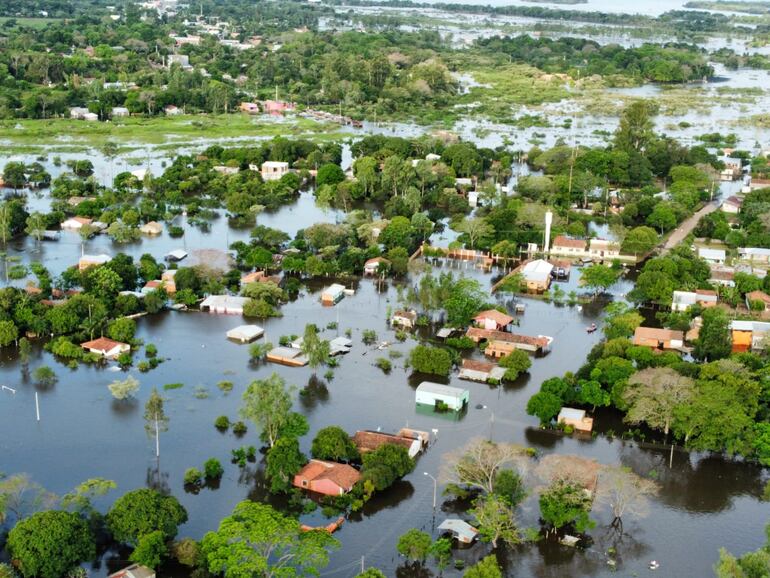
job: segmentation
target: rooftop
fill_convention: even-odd
[[[108,351],[116,347],[124,346],[128,345],[121,342],[115,341],[105,337],[101,337],[96,339],[82,343],[80,346],[89,349],[95,349],[101,351]]]
[[[448,531],[467,541],[473,540],[478,534],[478,530],[466,522],[456,518],[450,518],[443,521],[438,527],[439,530]]]
[[[575,239],[564,236],[557,236],[553,242],[553,247],[566,247],[573,248],[584,249],[586,245],[585,239]]]
[[[506,326],[512,322],[514,318],[506,314],[494,309],[490,309],[478,313],[474,318],[475,321],[480,321],[484,319],[491,319],[497,324],[502,326]]]
[[[551,272],[553,269],[553,265],[546,261],[541,259],[538,259],[527,263],[521,270],[521,274],[528,280],[544,281],[549,279]]]
[[[417,391],[450,397],[454,397],[459,399],[465,396],[469,391],[463,389],[426,381],[421,383],[417,388]]]

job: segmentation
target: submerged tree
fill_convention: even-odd
[[[253,381],[247,388],[243,395],[243,404],[239,411],[241,417],[251,420],[255,425],[261,429],[264,439],[270,447],[274,446],[280,434],[281,430],[288,422],[292,407],[291,392],[294,388],[287,388],[285,381],[278,374],[273,373],[269,378]]]
[[[653,481],[637,475],[629,468],[621,466],[604,466],[599,473],[596,495],[597,502],[608,505],[613,513],[613,526],[622,527],[622,517],[627,514],[642,517],[647,514],[649,503],[648,497],[657,493],[658,485]]]
[[[482,439],[473,439],[469,443],[447,455],[441,474],[444,481],[480,490],[487,493],[494,493],[499,472],[507,465],[516,464],[523,469],[529,460],[525,448],[513,444],[497,443]]]
[[[160,450],[159,443],[159,434],[168,430],[169,419],[164,412],[164,400],[158,392],[156,388],[154,388],[145,406],[144,421],[145,419],[145,431],[149,437],[155,437],[156,455],[159,459]]]

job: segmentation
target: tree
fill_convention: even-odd
[[[452,360],[449,352],[441,348],[421,345],[417,345],[410,353],[409,360],[409,364],[416,372],[447,376],[452,369]]]
[[[477,243],[483,243],[489,240],[495,233],[494,227],[490,224],[483,217],[467,218],[460,222],[456,227],[457,231],[466,235],[472,250]]]
[[[56,383],[58,379],[56,374],[53,369],[47,366],[39,366],[33,373],[33,378],[35,382],[43,386],[48,387],[52,386]]]
[[[626,234],[621,245],[621,249],[624,254],[632,254],[636,256],[645,255],[653,249],[658,243],[659,237],[655,230],[649,227],[641,226],[633,229]]]
[[[314,370],[319,366],[327,363],[330,357],[330,345],[328,340],[321,339],[318,334],[318,328],[313,324],[306,324],[303,336],[301,347],[302,352],[308,357],[308,365]]]
[[[591,506],[591,498],[584,488],[575,482],[564,478],[559,478],[543,491],[539,499],[541,520],[555,532],[567,526],[574,526],[575,530],[580,533],[593,527],[594,523],[589,517]]]
[[[140,231],[137,227],[129,225],[120,221],[115,221],[107,228],[107,234],[117,243],[123,244],[132,242],[138,240],[140,236]]]
[[[178,525],[185,523],[188,518],[187,511],[174,496],[165,496],[156,490],[143,488],[126,493],[113,504],[106,517],[107,526],[117,542],[133,545],[137,545],[141,537],[159,530],[167,541],[176,537]]]
[[[317,171],[316,182],[317,187],[319,188],[325,185],[335,185],[344,181],[345,179],[345,173],[339,165],[332,163],[328,163],[321,166]]]
[[[274,445],[280,433],[281,428],[285,425],[289,417],[292,404],[291,397],[291,389],[286,387],[285,381],[278,374],[274,373],[267,379],[253,381],[247,388],[243,395],[243,404],[239,411],[241,417],[252,421],[262,432],[262,439],[267,442],[270,447]]]
[[[424,562],[429,553],[432,542],[431,536],[425,532],[412,528],[398,538],[397,549],[398,553],[411,561],[420,562]]]
[[[398,479],[413,471],[416,462],[409,456],[408,449],[403,446],[391,444],[384,444],[375,450],[362,455],[363,467],[363,478],[371,480],[377,490],[382,490],[388,487]]]
[[[42,239],[46,230],[47,222],[45,215],[39,212],[33,212],[26,220],[26,225],[25,232],[29,235],[35,238],[36,242],[39,243]]]
[[[510,546],[521,543],[521,537],[515,519],[515,514],[512,507],[508,501],[494,494],[490,494],[481,497],[476,500],[473,508],[470,512],[476,519],[479,529],[479,533],[482,541],[491,543],[493,548],[497,547],[499,540]]]
[[[25,173],[26,168],[23,162],[12,161],[5,164],[3,171],[3,181],[5,185],[14,189],[14,191],[24,187],[27,181]]]
[[[389,268],[392,273],[396,275],[404,275],[408,272],[409,256],[408,251],[403,247],[393,247],[387,252],[386,257],[390,261]]]
[[[153,569],[157,568],[161,563],[168,551],[166,546],[164,534],[159,530],[157,530],[141,536],[136,547],[129,557],[130,561]]]
[[[648,497],[658,492],[658,485],[653,481],[639,476],[626,467],[620,466],[605,466],[600,470],[597,484],[596,499],[599,503],[605,503],[610,507],[614,517],[613,525],[622,524],[622,517],[627,513],[638,516],[645,516],[648,508]]]
[[[648,217],[646,221],[648,225],[658,228],[662,234],[676,227],[678,221],[677,216],[672,206],[667,203],[658,203]]]
[[[696,359],[703,361],[712,361],[724,358],[729,356],[731,352],[731,343],[729,325],[729,321],[726,313],[722,308],[712,307],[704,310],[702,314],[703,323],[700,329],[699,335],[695,343],[693,355]]]
[[[482,559],[475,565],[471,567],[463,574],[463,578],[503,578],[503,576],[495,556],[493,555],[489,555]]]
[[[387,225],[380,234],[378,241],[384,245],[388,249],[395,247],[402,247],[410,249],[413,241],[413,232],[410,220],[406,217],[396,216]]]
[[[515,350],[499,360],[499,366],[506,369],[504,379],[508,381],[513,381],[517,379],[520,374],[527,372],[531,365],[531,360],[529,356],[525,351],[519,350]]]
[[[306,456],[300,452],[298,439],[294,437],[283,437],[278,439],[272,447],[268,450],[266,458],[266,475],[270,481],[270,491],[274,493],[285,492],[291,489],[293,477],[307,461]]]
[[[562,400],[557,396],[549,392],[540,391],[532,396],[527,403],[526,410],[527,414],[537,417],[542,425],[548,425],[559,412],[562,406]]]
[[[8,534],[7,547],[12,559],[21,573],[27,578],[60,578],[82,561],[93,559],[96,555],[94,537],[85,520],[73,513],[55,510],[35,514],[29,518],[19,521]]]
[[[641,314],[634,308],[622,302],[613,302],[605,307],[605,315],[603,331],[608,340],[619,338],[631,337],[644,320]]]
[[[31,343],[26,337],[22,337],[19,342],[19,359],[25,372],[29,365],[29,361],[32,349]]]
[[[353,461],[360,458],[358,450],[345,430],[337,426],[328,426],[318,431],[311,445],[311,454],[315,459],[328,460],[337,462],[346,461]]]
[[[120,342],[130,343],[134,336],[136,329],[136,322],[132,319],[123,317],[115,320],[110,324],[107,330],[108,335],[110,338]]]
[[[631,376],[622,393],[622,400],[628,407],[624,420],[632,424],[645,423],[651,428],[661,430],[667,437],[677,408],[683,404],[687,403],[693,398],[695,383],[691,378],[682,375],[669,367],[645,368]]]
[[[593,264],[586,267],[583,267],[581,271],[580,282],[581,285],[593,290],[596,295],[601,291],[605,291],[610,287],[616,283],[620,276],[621,270],[610,267],[600,264]]]
[[[520,446],[506,443],[497,443],[477,438],[471,440],[464,446],[453,451],[446,456],[441,472],[441,477],[443,481],[478,489],[487,493],[494,493],[499,472],[507,465],[515,464],[522,468],[526,467],[527,461],[526,450]]]
[[[145,432],[150,437],[155,437],[156,447],[156,457],[159,457],[159,434],[168,430],[169,419],[164,412],[164,401],[162,397],[158,392],[156,388],[154,388],[145,406],[144,418],[145,422]]]
[[[207,533],[201,543],[201,553],[205,568],[215,574],[221,574],[226,578],[250,578],[257,576],[288,578],[298,578],[304,576],[318,576],[320,570],[328,564],[330,549],[339,547],[339,542],[325,531],[315,531],[303,532],[297,520],[283,515],[268,505],[255,502],[245,501],[238,504],[231,515],[222,520],[217,531]]]
[[[134,397],[140,386],[139,381],[130,375],[124,380],[116,380],[109,384],[108,387],[114,398],[118,400],[126,400]]]
[[[639,153],[643,152],[651,142],[654,137],[654,126],[652,118],[656,111],[653,103],[641,100],[632,103],[624,109],[620,121],[619,126],[615,134],[615,147],[623,151]]]
[[[9,320],[0,321],[0,346],[5,347],[15,342],[18,337],[18,329],[13,321]]]
[[[20,520],[33,513],[51,508],[56,501],[56,497],[40,485],[33,481],[28,474],[16,474],[4,478],[0,476],[0,525],[12,517],[16,520]]]

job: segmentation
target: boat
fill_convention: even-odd
[[[597,329],[597,327],[595,323],[592,323],[586,330],[588,334],[595,332]]]

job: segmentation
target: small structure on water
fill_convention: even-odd
[[[519,349],[535,353],[547,353],[553,341],[552,337],[540,335],[536,337],[516,334],[500,331],[490,330],[474,327],[470,327],[466,332],[466,336],[476,343],[486,340],[488,344],[485,350],[485,354],[491,357],[498,358],[507,355],[515,349]]]
[[[81,347],[92,353],[98,354],[106,358],[111,359],[116,358],[122,354],[130,352],[131,348],[129,344],[116,341],[103,337],[102,337],[82,343]]]
[[[256,325],[240,325],[226,332],[227,338],[238,341],[242,343],[248,343],[262,336],[264,332],[264,329]]]
[[[307,365],[309,361],[306,355],[303,354],[300,349],[289,347],[276,347],[266,354],[267,361],[294,367],[301,367]]]
[[[103,265],[111,261],[111,257],[106,254],[100,254],[98,255],[82,255],[78,262],[78,268],[80,272],[88,268]]]
[[[370,259],[365,262],[363,271],[365,276],[372,276],[378,274],[381,266],[385,266],[390,265],[390,261],[382,257],[377,257]]]
[[[321,295],[321,301],[324,306],[334,306],[345,297],[345,288],[343,285],[335,283],[324,289]]]
[[[570,426],[575,430],[588,433],[592,431],[594,419],[586,416],[586,411],[582,409],[563,407],[557,417],[557,424],[563,424],[566,426]]]
[[[184,259],[188,256],[187,252],[181,249],[177,249],[170,252],[165,255],[165,260],[171,262],[178,262]]]
[[[294,477],[293,483],[295,487],[330,496],[342,495],[349,492],[360,479],[360,472],[351,466],[334,462],[312,459]]]
[[[441,523],[438,527],[439,530],[451,533],[452,537],[462,544],[471,544],[477,537],[479,533],[477,529],[466,522],[457,518],[448,518]]]
[[[163,225],[155,221],[151,221],[144,224],[140,227],[140,232],[147,235],[160,235],[163,230]]]
[[[429,406],[439,410],[447,409],[456,412],[462,411],[466,407],[469,402],[469,392],[468,390],[426,381],[421,383],[416,390],[416,404]]]
[[[397,326],[406,329],[410,329],[414,328],[417,318],[417,312],[414,310],[396,310],[391,318],[391,326],[393,327]]]
[[[156,578],[156,574],[155,571],[145,566],[137,564],[133,564],[108,576],[108,578]]]
[[[550,287],[551,279],[551,273],[553,270],[553,265],[547,261],[540,259],[529,262],[523,266],[520,272],[525,281],[528,291],[539,293],[546,291]]]
[[[242,315],[245,304],[248,302],[248,298],[239,296],[223,295],[212,295],[203,300],[200,305],[200,311],[218,314],[225,314]]]
[[[61,224],[61,228],[65,230],[72,230],[76,231],[80,230],[83,226],[92,224],[93,220],[89,218],[76,216],[65,220]]]
[[[352,340],[345,337],[340,336],[331,340],[329,344],[330,346],[330,355],[333,356],[349,353],[351,349],[353,344]]]

